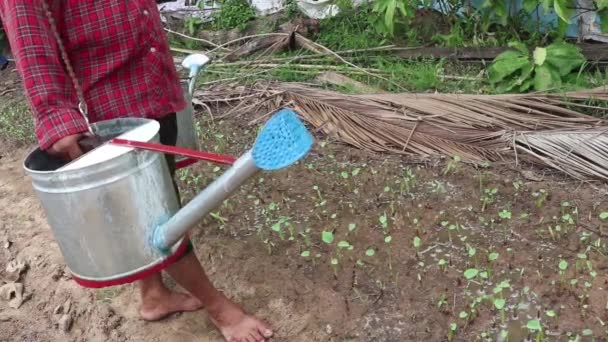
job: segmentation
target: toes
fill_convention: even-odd
[[[269,338],[273,336],[273,331],[270,329],[265,325],[261,323],[258,329],[260,335],[261,334],[263,337],[268,338]]]
[[[251,332],[250,335],[253,342],[263,342],[265,341],[264,337],[257,331],[255,330]]]

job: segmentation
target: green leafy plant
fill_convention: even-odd
[[[240,30],[244,30],[250,21],[255,18],[255,13],[253,9],[246,0],[225,0],[222,4],[221,10],[215,13],[213,17],[213,28],[217,30],[228,30],[236,28]]]
[[[489,82],[496,87],[499,92],[509,92],[513,91],[524,92],[533,90],[538,91],[547,91],[561,88],[566,83],[571,83],[577,76],[576,69],[580,69],[586,61],[579,48],[571,44],[561,42],[557,42],[545,47],[537,47],[531,54],[523,43],[513,42],[508,45],[513,49],[504,52],[495,58],[488,70]]]
[[[395,26],[400,23],[404,23],[415,14],[414,1],[402,0],[379,0],[374,3],[370,19],[376,30],[380,34],[387,37],[393,37],[395,32]]]

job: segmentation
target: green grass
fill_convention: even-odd
[[[0,103],[0,138],[17,143],[31,143],[35,141],[34,126],[32,115],[26,102],[22,101],[9,101],[5,103]]]

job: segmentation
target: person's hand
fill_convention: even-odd
[[[62,138],[57,141],[48,149],[48,153],[54,156],[62,158],[68,161],[71,161],[81,156],[83,152],[77,142],[86,136],[83,132],[78,134],[70,135]]]

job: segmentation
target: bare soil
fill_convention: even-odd
[[[306,161],[281,172],[258,175],[192,232],[196,252],[216,285],[252,312],[270,321],[277,331],[276,341],[447,341],[449,334],[454,341],[505,341],[500,331],[508,331],[510,342],[535,338],[537,333],[524,327],[538,318],[546,341],[566,341],[578,335],[585,340],[605,341],[607,320],[606,227],[598,215],[608,210],[605,185],[578,182],[541,170],[510,165],[476,166],[458,163],[448,168],[448,161],[422,161],[367,154],[321,137]],[[9,301],[0,298],[0,341],[221,341],[204,312],[177,314],[157,323],[146,323],[138,318],[139,297],[134,284],[98,290],[80,288],[72,280],[21,163],[30,147],[5,141],[0,148],[0,284],[14,282],[23,283],[25,300],[19,308],[9,308]],[[254,140],[256,128],[246,125],[253,117],[214,120],[201,114],[199,119],[203,149],[235,155],[242,153]],[[223,168],[199,163],[179,172],[180,187],[186,200],[219,175]],[[4,270],[18,261],[28,266],[15,280],[15,273]],[[494,304],[496,299],[505,299],[504,318]],[[569,264],[560,274],[560,260]],[[449,333],[451,322],[456,324],[453,334]]]

